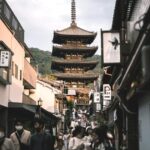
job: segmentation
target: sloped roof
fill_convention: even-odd
[[[89,79],[93,79],[93,80],[98,78],[99,75],[95,73],[90,73],[92,74],[87,73],[83,74],[77,73],[58,73],[54,74],[57,78],[62,79],[70,79],[74,80],[79,79],[87,79],[85,80]]]
[[[77,45],[79,46],[75,46],[67,45],[69,46],[65,45],[61,46],[54,45],[53,47],[52,56],[63,57],[65,57],[66,53],[70,53],[69,52],[73,54],[78,54],[76,53],[83,55],[84,58],[88,57],[92,57],[94,55],[98,48],[97,46],[90,46],[92,47],[88,46],[83,46]]]
[[[97,33],[95,32],[91,32],[81,28],[76,25],[75,26],[71,26],[62,30],[58,31],[54,31],[55,33],[65,35],[73,35],[78,36],[76,35],[83,36],[96,36]]]
[[[93,69],[94,69],[99,62],[97,61],[87,61],[73,60],[56,60],[54,61],[53,59],[51,66],[52,70],[60,70],[58,71],[62,70],[63,71],[65,67],[71,68],[69,67],[78,68],[76,67],[84,68],[86,72],[87,71]]]
[[[122,22],[123,21],[125,20],[128,21],[131,19],[131,16],[135,6],[138,1],[136,0],[126,0],[122,1],[120,0],[116,0],[115,8],[113,17],[112,26],[112,30],[119,30],[121,28]]]
[[[59,44],[66,43],[67,40],[81,40],[82,38],[83,43],[90,44],[92,43],[95,38],[97,34],[96,32],[92,32],[85,30],[81,28],[76,25],[72,26],[71,26],[62,30],[56,31],[54,31],[53,43],[57,43]]]
[[[55,45],[53,46],[53,50],[57,49],[56,50],[62,49],[60,50],[80,50],[82,51],[87,50],[85,51],[92,50],[97,50],[98,48],[98,46],[85,46],[75,45],[77,46],[71,45],[65,45],[61,46]]]
[[[89,64],[97,64],[100,62],[98,61],[91,61],[87,60],[89,61],[85,60],[86,61],[82,60],[75,60],[77,59],[73,60],[74,59],[69,60],[65,59],[67,60],[53,60],[52,63],[59,64],[84,64],[82,65]]]

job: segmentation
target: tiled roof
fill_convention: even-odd
[[[70,59],[72,60],[53,60],[53,63],[62,64],[75,64],[73,63],[78,64],[97,64],[100,62],[96,61],[88,61],[90,60],[86,61],[88,60],[82,61],[83,60],[78,60],[74,59],[76,60]]]
[[[58,78],[70,79],[68,78],[73,79],[97,79],[98,78],[98,74],[95,73],[91,74],[93,73],[89,74],[84,73],[86,74],[82,74],[76,73],[77,74],[73,73],[55,73],[57,74],[53,74]]]
[[[83,29],[77,26],[71,26],[69,27],[59,31],[55,31],[55,33],[65,35],[73,35],[78,36],[76,35],[83,36],[96,36],[97,33],[95,32],[91,32]]]
[[[83,57],[92,57],[96,52],[98,48],[97,46],[91,46],[93,47],[87,46],[77,46],[73,45],[75,46],[67,45],[60,46],[54,45],[56,46],[53,46],[52,56],[63,57],[65,57],[66,53],[72,53],[76,54],[77,53],[83,55]]]
[[[97,34],[96,32],[91,32],[83,29],[75,25],[74,25],[59,31],[54,31],[53,43],[62,44],[67,43],[67,41],[82,41],[82,43],[87,44],[91,44],[94,40]]]
[[[76,45],[78,46],[74,45],[65,45],[61,46],[55,45],[54,44],[53,49],[59,49],[72,50],[76,49],[83,50],[95,50],[96,49],[97,51],[98,47],[99,46],[84,46]]]

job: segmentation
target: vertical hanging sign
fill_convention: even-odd
[[[10,55],[11,55],[9,51],[1,51],[0,54],[0,67],[9,67],[10,63]]]
[[[101,40],[102,44],[101,42],[102,48],[102,64],[103,66],[107,65],[116,64],[120,64],[121,62],[121,58],[120,43],[120,33],[116,31],[101,31]]]
[[[94,92],[94,103],[100,103],[100,93],[98,92]]]
[[[103,84],[103,99],[106,100],[111,100],[111,88],[109,84]]]

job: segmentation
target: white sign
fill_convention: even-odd
[[[111,88],[109,84],[103,84],[103,99],[106,100],[111,100]]]
[[[103,64],[114,64],[119,63],[121,62],[120,45],[120,36],[119,32],[109,31],[102,31],[102,54]]]
[[[0,56],[0,67],[9,67],[10,63],[10,52],[8,51],[1,51]]]
[[[94,103],[100,103],[100,93],[98,92],[94,92]]]
[[[67,95],[76,95],[76,90],[72,89],[68,89],[68,91]]]
[[[101,110],[101,106],[100,103],[97,103],[96,106],[96,112],[99,112]]]

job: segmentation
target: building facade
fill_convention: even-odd
[[[149,56],[150,18],[150,1],[146,0],[140,0],[136,1],[132,0],[127,1],[125,0],[116,0],[116,4],[114,14],[112,26],[112,31],[119,31],[121,36],[120,40],[121,52],[121,63],[116,65],[117,64],[110,65],[108,70],[111,76],[104,75],[102,81],[106,84],[110,84],[113,93],[111,102],[107,109],[103,112],[107,115],[108,123],[114,128],[115,134],[115,141],[116,149],[141,150],[149,150],[150,144],[148,140],[150,137],[149,129],[150,125],[149,100],[149,79],[149,62],[150,54]]]
[[[24,30],[17,18],[5,0],[1,0],[0,3],[0,29],[1,27],[0,34],[0,96],[0,112],[1,124],[6,127],[7,134],[9,132],[10,128],[12,129],[13,124],[14,120],[13,119],[17,117],[19,110],[19,108],[16,112],[17,108],[12,109],[11,107],[16,103],[22,104],[23,103],[29,103],[29,99],[26,99],[29,97],[25,97],[24,92],[25,89],[35,89],[35,85],[37,77],[37,75],[36,70],[32,67],[30,63],[30,59],[31,55],[27,46],[24,41]],[[33,99],[30,103],[31,105],[32,101],[34,103]],[[20,112],[20,116],[22,115]]]

